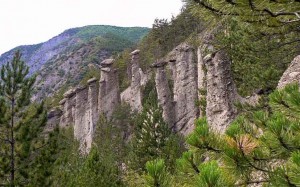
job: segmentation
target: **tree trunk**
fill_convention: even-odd
[[[11,132],[11,139],[10,143],[11,147],[11,164],[10,162],[11,167],[10,182],[10,186],[13,187],[15,186],[15,154],[14,156],[15,147],[14,130],[14,108],[15,102],[14,97],[11,101],[11,124],[10,128]]]

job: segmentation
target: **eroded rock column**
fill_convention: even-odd
[[[142,87],[142,83],[146,83],[147,82],[147,78],[142,71],[139,65],[139,55],[140,51],[138,50],[134,50],[136,51],[131,52],[131,63],[130,61],[131,69],[131,83],[130,87],[125,90],[125,91],[121,93],[121,100],[129,104],[130,105],[132,110],[141,111],[142,109],[142,93],[141,89]]]
[[[175,128],[174,124],[175,122],[175,112],[174,107],[173,96],[169,85],[165,66],[169,63],[165,61],[161,61],[152,65],[156,70],[155,79],[157,93],[158,99],[158,104],[162,107],[163,111],[163,117],[165,121],[166,121],[170,128]]]
[[[231,66],[231,62],[224,51],[219,51],[211,55],[206,56],[207,80],[207,106],[206,110],[207,118],[209,124],[212,129],[220,133],[224,133],[229,124],[234,120],[237,114],[237,108],[233,105],[241,100],[241,99],[237,92],[235,85],[232,78],[230,66]]]
[[[65,127],[70,125],[74,125],[75,121],[75,111],[76,101],[75,90],[73,89],[69,89],[64,95],[64,99],[60,101],[60,103],[63,113],[60,120],[60,127]]]
[[[114,60],[112,59],[108,59],[101,62],[101,77],[99,83],[99,91],[98,106],[99,112],[103,114],[109,119],[112,115],[116,106],[120,104],[120,94],[118,77],[117,70],[112,67]]]
[[[81,150],[86,147],[85,142],[86,135],[88,134],[89,128],[88,122],[89,112],[88,107],[89,109],[88,100],[88,88],[86,87],[81,87],[81,86],[76,88],[76,100],[75,117],[74,132],[74,136],[80,143]]]
[[[176,65],[175,63],[176,73],[174,83],[174,92],[173,90],[174,96],[175,107],[176,121],[175,119],[176,128],[175,130],[180,132],[184,134],[189,134],[194,128],[194,122],[198,115],[199,110],[196,104],[197,99],[198,101],[197,80],[197,67],[194,50],[192,47],[184,43],[176,47]]]
[[[198,63],[197,64],[198,82],[198,90],[199,108],[199,117],[204,117],[206,113],[206,109],[205,106],[202,101],[206,101],[206,70],[203,56],[202,55],[203,51],[201,47],[198,47],[197,52],[197,59]]]
[[[86,144],[86,152],[90,152],[88,151],[90,150],[92,145],[93,137],[95,131],[96,125],[98,121],[99,117],[98,106],[98,99],[99,87],[97,83],[97,79],[93,78],[89,80],[88,81],[88,118],[87,125],[88,127],[87,132],[88,132],[85,138]]]

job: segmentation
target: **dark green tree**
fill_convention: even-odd
[[[39,146],[42,146],[42,142],[37,141],[38,136],[46,122],[46,113],[43,106],[43,103],[29,106],[30,102],[32,87],[36,78],[28,75],[29,70],[24,61],[21,60],[21,54],[18,50],[14,55],[13,59],[1,68],[0,92],[1,102],[1,113],[2,117],[0,129],[1,137],[3,137],[1,143],[1,172],[3,179],[5,185],[15,186],[16,185],[23,185],[28,183],[28,172],[26,172],[30,166],[30,164],[34,158],[33,153]]]
[[[101,116],[94,135],[92,148],[88,155],[81,155],[78,150],[79,144],[74,138],[72,134],[73,129],[69,129],[61,135],[64,137],[59,139],[64,147],[57,155],[58,159],[54,163],[54,167],[52,171],[52,186],[85,186],[89,187],[100,186],[108,186],[112,187],[123,186],[122,175],[123,167],[122,163],[124,163],[125,155],[124,131],[123,127],[118,126],[118,123],[113,123],[105,119],[105,117]],[[119,110],[118,115],[124,115]]]
[[[300,16],[299,18],[300,3],[294,0],[280,1],[241,0],[228,1],[224,0],[186,0],[186,5],[190,13],[199,19],[207,21],[205,25],[209,33],[213,30],[216,34],[216,38],[213,42],[216,50],[221,49],[226,51],[231,59],[232,63],[232,72],[236,84],[241,95],[245,96],[250,95],[255,91],[259,89],[270,91],[275,90],[279,79],[283,72],[291,61],[299,52],[299,30]]]
[[[176,135],[165,122],[162,117],[162,110],[158,105],[156,99],[155,90],[152,90],[149,94],[147,99],[144,103],[143,109],[141,113],[137,115],[134,125],[135,125],[133,137],[130,144],[130,153],[129,166],[133,169],[140,171],[145,171],[145,165],[147,161],[149,161],[160,158],[165,159],[166,164],[168,169],[172,170],[175,164],[175,161],[182,151],[184,149],[181,140],[180,135]]]
[[[251,111],[247,114],[241,115],[230,125],[225,134],[220,134],[211,130],[205,119],[197,119],[195,131],[187,137],[187,143],[190,148],[177,162],[177,173],[172,177],[171,186],[246,186],[256,184],[256,185],[277,186],[300,186],[300,161],[300,143],[299,139],[300,135],[299,113],[300,109],[300,97],[299,86],[296,84],[286,86],[285,90],[276,91],[270,95],[270,109]],[[155,172],[151,171],[148,175],[152,173],[161,173],[161,167]],[[151,169],[156,169],[153,165]],[[168,177],[167,182],[170,183]]]

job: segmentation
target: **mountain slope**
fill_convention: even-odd
[[[30,68],[30,74],[37,73],[38,76],[34,87],[35,87],[33,99],[35,100],[39,100],[51,95],[63,87],[73,86],[79,83],[86,75],[92,67],[91,64],[96,64],[116,53],[133,46],[144,36],[148,33],[149,29],[140,27],[122,27],[99,25],[100,26],[95,25],[93,26],[87,26],[79,28],[75,28],[69,29],[51,39],[46,42],[34,45],[26,45],[17,47],[7,52],[0,56],[0,65],[10,60],[16,50],[20,50],[23,55],[23,59]]]
[[[96,37],[100,37],[105,38],[109,41],[111,35],[121,38],[128,42],[124,44],[131,44],[135,43],[141,39],[144,35],[148,33],[149,29],[148,28],[134,27],[121,27],[101,25],[96,25],[92,26],[88,26],[76,28],[69,29],[47,41],[39,44],[33,45],[29,45],[19,46],[5,53],[0,56],[0,65],[6,62],[11,59],[14,53],[17,49],[21,50],[23,55],[23,59],[27,64],[30,68],[30,73],[33,73],[40,69],[44,64],[53,58],[62,53],[66,54],[68,50],[71,51],[83,44],[91,40]],[[123,46],[115,51],[120,51],[124,46]]]

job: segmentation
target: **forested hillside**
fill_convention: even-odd
[[[185,187],[280,186],[300,186],[300,94],[299,90],[300,78],[300,52],[299,44],[300,2],[295,0],[284,1],[234,0],[225,1],[213,0],[185,0],[180,14],[170,20],[155,19],[151,30],[140,28],[122,28],[106,26],[93,26],[68,30],[63,34],[75,39],[70,43],[61,43],[56,45],[65,49],[46,62],[36,76],[31,77],[31,73],[24,64],[37,51],[41,49],[42,44],[19,49],[24,55],[23,61],[19,53],[15,53],[10,65],[2,66],[0,86],[0,167],[0,186],[90,186],[111,187],[116,186]],[[37,99],[38,103],[29,103],[30,98]]]
[[[22,46],[17,47],[1,55],[0,60],[0,64],[4,64],[11,59],[16,50],[20,50],[22,53],[22,58],[30,68],[30,75],[35,73],[38,75],[36,83],[34,88],[35,90],[33,98],[39,100],[51,95],[63,87],[65,87],[78,84],[85,75],[89,69],[88,64],[96,64],[116,53],[133,46],[148,33],[149,29],[140,27],[121,27],[101,25],[96,25],[94,26],[87,26],[79,28],[73,28],[65,31],[46,42],[34,45]]]

